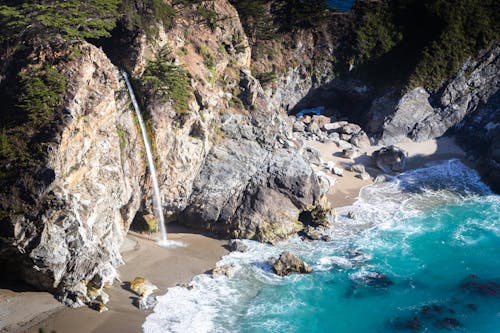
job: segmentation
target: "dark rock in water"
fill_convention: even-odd
[[[306,226],[302,231],[306,238],[310,239],[311,240],[320,240],[322,237],[321,233],[316,229],[311,226]]]
[[[329,242],[333,239],[331,237],[327,235],[323,235],[321,238],[321,240],[326,241],[324,242]]]
[[[280,258],[275,261],[272,268],[275,273],[280,276],[286,276],[292,273],[311,273],[312,269],[302,260],[292,253],[288,251],[285,251],[280,254]]]
[[[352,219],[356,219],[356,216],[354,212],[350,211],[349,211],[347,215],[347,218]]]
[[[499,297],[500,295],[500,283],[493,281],[484,281],[474,274],[470,275],[461,282],[459,286],[462,291],[474,292],[484,296],[488,296]]]
[[[471,310],[476,311],[478,307],[477,306],[477,305],[473,303],[469,303],[468,305],[467,303],[467,308]]]
[[[249,248],[247,248],[249,247],[240,240],[230,240],[228,244],[228,247],[230,251],[247,252]]]
[[[385,274],[376,272],[371,272],[364,276],[363,278],[366,285],[370,287],[377,288],[386,288],[393,284],[392,280],[389,279]]]
[[[406,167],[406,163],[407,153],[401,149],[393,145],[388,147],[384,147],[376,151],[372,154],[372,158],[378,168],[387,173],[394,172],[400,172],[404,171]]]
[[[398,329],[399,330],[408,330],[417,331],[421,329],[422,325],[418,317],[414,317],[409,319],[405,319],[397,318],[394,322],[394,328]]]
[[[449,329],[449,330],[458,328],[461,326],[459,321],[457,319],[449,317],[448,317],[436,321],[435,323],[438,328]]]

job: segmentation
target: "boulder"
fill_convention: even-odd
[[[146,297],[134,298],[133,301],[133,305],[140,309],[141,310],[147,310],[153,308],[157,303],[157,299],[155,295],[149,295]]]
[[[212,277],[214,277],[214,278],[223,276],[229,278],[233,276],[236,269],[236,268],[234,265],[230,264],[226,265],[218,266],[212,270]]]
[[[371,146],[371,144],[370,140],[367,135],[364,131],[361,131],[361,132],[354,134],[349,141],[352,144],[357,147],[361,149],[365,149]]]
[[[275,261],[273,266],[273,270],[277,275],[282,276],[286,276],[292,273],[300,273],[302,274],[307,273],[311,273],[312,269],[302,260],[292,253],[288,251],[285,251],[281,253],[279,258]]]
[[[376,151],[372,154],[372,158],[378,168],[387,173],[394,172],[400,172],[404,171],[406,167],[406,163],[407,153],[403,150],[395,146],[391,145],[391,146],[382,148]]]
[[[366,172],[365,167],[364,165],[360,164],[354,164],[350,166],[350,171],[361,174]]]
[[[303,229],[303,233],[306,237],[307,238],[311,240],[318,240],[322,239],[322,235],[318,230],[311,226],[307,226]]]
[[[362,180],[367,180],[371,179],[371,177],[367,172],[364,172],[357,174],[356,177]]]
[[[298,120],[294,122],[293,127],[293,132],[304,132],[306,128],[306,126],[302,121]]]
[[[346,148],[348,149],[343,149],[342,154],[343,157],[346,158],[353,159],[359,156],[360,154],[359,150],[352,148]]]
[[[159,288],[153,284],[148,280],[142,277],[137,277],[132,281],[130,283],[130,289],[134,292],[139,296],[144,298],[149,296],[150,295],[156,290]]]
[[[322,115],[315,115],[313,116],[312,117],[312,122],[316,123],[319,127],[320,129],[325,130],[325,125],[330,123],[330,118]]]
[[[249,248],[248,247],[247,245],[240,240],[230,240],[228,244],[228,247],[230,251],[245,252],[247,252]]]
[[[343,125],[340,130],[342,134],[353,135],[361,132],[362,130],[360,126],[356,124],[350,123],[346,123],[348,124]]]

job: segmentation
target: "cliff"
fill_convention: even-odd
[[[0,25],[8,36],[1,39],[0,97],[5,106],[0,136],[0,264],[35,287],[57,293],[62,301],[75,306],[91,301],[104,285],[114,280],[117,265],[121,264],[120,246],[133,221],[152,211],[151,186],[137,124],[119,68],[129,71],[146,121],[155,157],[165,218],[227,238],[245,238],[268,242],[283,240],[310,226],[327,225],[330,208],[324,197],[330,182],[313,171],[308,150],[292,136],[292,125],[287,114],[306,106],[328,105],[335,115],[360,124],[373,139],[392,144],[407,136],[418,141],[439,136],[460,122],[464,133],[492,147],[480,152],[490,179],[497,179],[498,162],[495,125],[495,99],[478,113],[482,120],[474,121],[476,112],[498,89],[499,46],[496,42],[464,60],[459,70],[442,80],[439,88],[424,84],[410,87],[398,79],[379,85],[369,77],[383,55],[359,47],[369,37],[358,33],[374,24],[359,2],[353,13],[343,14],[299,8],[288,1],[269,1],[256,12],[241,6],[247,2],[219,0],[210,1],[108,0],[99,5],[74,1],[41,5],[49,13],[67,18],[47,25],[46,12],[23,12],[29,8],[12,3],[0,8]],[[381,50],[388,53],[399,42],[399,33],[390,33]],[[380,23],[392,20],[392,14],[382,11]],[[373,31],[391,32],[396,25]],[[366,1],[368,9],[380,2]],[[482,127],[489,128],[487,136],[481,134]],[[80,10],[67,12],[70,5]]]
[[[11,89],[8,112],[3,115],[10,120],[2,127],[2,190],[0,196],[2,219],[0,260],[15,274],[33,286],[56,293],[67,305],[78,306],[93,300],[116,275],[115,267],[122,263],[119,248],[134,219],[151,211],[151,189],[142,145],[128,95],[119,73],[119,65],[131,72],[153,146],[165,215],[169,221],[176,220],[199,230],[204,229],[224,237],[248,238],[271,242],[289,237],[306,227],[298,216],[307,211],[313,218],[306,223],[325,224],[329,206],[323,198],[326,183],[312,169],[299,142],[293,142],[286,113],[275,108],[275,104],[252,75],[250,47],[236,10],[225,0],[204,3],[162,4],[176,12],[172,21],[153,20],[148,30],[139,24],[129,25],[131,18],[124,15],[109,33],[91,39],[52,35],[45,37],[23,36],[24,45],[9,40],[3,50],[2,89]],[[21,159],[13,147],[20,143],[26,158]],[[36,102],[41,99],[44,113]],[[28,136],[21,136],[22,130],[30,132]],[[26,115],[17,120],[19,112]]]

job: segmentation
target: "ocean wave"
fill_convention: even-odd
[[[257,324],[260,331],[296,331],[301,329],[292,324],[276,319],[290,313],[301,313],[309,304],[302,299],[308,292],[320,295],[323,287],[307,276],[298,275],[282,278],[272,273],[269,258],[276,258],[284,250],[292,251],[301,257],[313,267],[313,276],[324,277],[326,282],[331,281],[330,276],[344,272],[355,283],[383,272],[397,279],[405,279],[426,272],[428,264],[413,253],[416,239],[428,233],[444,230],[458,245],[473,245],[486,239],[489,234],[500,237],[500,199],[481,182],[478,174],[457,160],[450,160],[407,172],[363,188],[358,199],[353,205],[338,209],[338,216],[333,229],[329,232],[332,238],[330,242],[306,241],[296,238],[273,246],[253,241],[243,240],[250,250],[243,252],[233,252],[225,256],[218,262],[216,266],[232,265],[236,268],[232,278],[223,277],[213,278],[205,274],[194,277],[191,283],[192,289],[181,287],[170,288],[166,295],[158,297],[158,304],[143,326],[145,333],[170,332],[220,332],[253,331]],[[463,205],[465,214],[469,214],[471,204],[482,205],[483,209],[467,218],[465,223],[454,225],[451,217]],[[403,267],[393,267],[390,262],[399,259],[404,263]],[[260,318],[258,323],[248,323],[245,318]],[[355,220],[347,218],[348,212],[354,212]],[[433,244],[445,241],[437,239],[428,241]],[[414,286],[415,282],[409,279],[408,285]]]

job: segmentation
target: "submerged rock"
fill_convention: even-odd
[[[302,274],[307,273],[311,273],[312,269],[302,260],[292,253],[288,251],[285,251],[280,254],[280,256],[274,263],[272,268],[275,273],[280,276],[286,276],[293,273],[300,273]]]
[[[459,284],[459,288],[464,291],[473,292],[481,295],[486,296],[500,297],[500,283],[496,281],[487,281],[480,279],[477,275],[471,274],[466,278]]]
[[[442,319],[436,320],[436,322],[435,323],[438,328],[442,328],[450,330],[459,328],[461,326],[460,322],[456,319],[451,317],[447,317]]]
[[[387,173],[394,172],[400,172],[404,171],[406,167],[406,163],[407,153],[403,150],[393,145],[388,147],[384,147],[376,151],[372,154],[372,158],[378,168]]]

